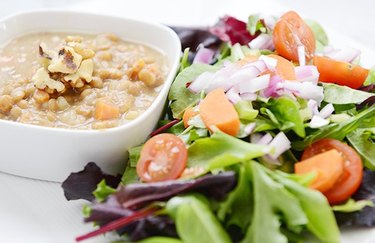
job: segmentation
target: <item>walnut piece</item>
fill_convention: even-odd
[[[94,66],[92,59],[86,59],[88,60],[83,60],[79,68],[75,73],[71,74],[68,75],[64,77],[64,80],[67,81],[77,82],[78,79],[83,79],[88,83],[92,82],[92,78]]]
[[[47,87],[58,92],[60,92],[64,90],[65,89],[65,85],[61,82],[50,78],[49,74],[46,69],[42,68],[41,68],[39,69],[38,69],[34,75],[33,74],[32,80],[34,83],[36,88],[44,90],[42,89],[45,89]]]
[[[75,73],[78,69],[82,60],[82,56],[77,53],[76,52],[72,47],[66,46],[59,51],[59,52],[57,57],[53,58],[52,57],[51,63],[48,67],[48,70],[53,73],[56,72],[70,74]]]

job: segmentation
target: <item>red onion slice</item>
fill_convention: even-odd
[[[226,95],[228,99],[231,103],[235,104],[240,101],[242,100],[242,99],[238,93],[238,91],[234,88],[229,89],[226,93]]]
[[[299,64],[300,66],[304,66],[306,64],[306,60],[305,47],[304,45],[299,45],[297,48],[298,56]]]
[[[264,75],[263,75],[246,82],[241,82],[236,85],[236,87],[238,90],[240,94],[249,93],[254,93],[256,92],[267,88],[269,84],[270,79],[270,75],[268,74]]]
[[[330,116],[335,110],[333,104],[330,103],[328,104],[322,108],[320,112],[319,111],[319,116],[322,118],[326,118]]]
[[[315,65],[307,65],[303,66],[299,66],[295,67],[295,69],[296,79],[301,82],[307,82],[305,81],[311,82],[317,85],[319,77],[319,73]]]
[[[269,145],[274,148],[273,153],[269,154],[269,156],[273,159],[277,159],[280,155],[286,151],[291,148],[291,143],[284,133],[282,132],[281,132],[277,134],[269,144]]]
[[[213,50],[206,48],[201,44],[200,44],[197,49],[197,52],[194,58],[193,63],[202,63],[209,64],[212,60],[215,54],[215,53]]]
[[[257,99],[258,95],[254,93],[244,93],[239,95],[242,100],[249,101],[255,101]]]
[[[272,37],[270,34],[262,33],[259,35],[248,44],[251,49],[263,49],[274,50],[274,46]]]
[[[272,96],[273,97],[277,97],[281,95],[277,92],[281,89],[278,88],[278,84],[282,82],[283,81],[280,76],[276,75],[273,75],[270,79],[269,86],[264,90],[263,95],[267,98]]]
[[[313,128],[319,128],[329,124],[329,121],[328,120],[321,117],[317,115],[314,115],[311,120],[309,124],[310,127]]]
[[[268,69],[272,71],[274,71],[276,67],[277,63],[277,60],[273,58],[263,55],[262,54],[259,58],[259,60],[265,61],[264,62],[267,68]]]
[[[323,87],[318,86],[310,82],[302,82],[288,81],[284,81],[283,86],[283,88],[290,91],[296,96],[306,99],[313,99],[319,103],[317,104],[320,104],[324,97],[323,91]]]
[[[211,72],[205,72],[201,74],[196,78],[196,79],[192,81],[188,88],[191,92],[195,93],[199,93],[203,90],[205,90],[209,85],[215,74]]]
[[[360,50],[351,48],[347,48],[349,49],[332,50],[324,55],[327,56],[335,60],[352,63],[355,60],[359,57],[361,53]]]
[[[309,100],[308,101],[307,106],[308,106],[312,113],[312,114],[317,115],[319,114],[318,108],[318,104],[317,101],[316,101],[312,99],[311,99]]]

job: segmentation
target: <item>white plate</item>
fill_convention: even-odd
[[[89,225],[82,224],[81,208],[83,202],[68,202],[64,199],[62,190],[59,184],[22,178],[0,173],[0,242],[23,243],[27,242],[38,243],[67,243],[74,242],[74,237],[94,229]],[[180,25],[208,25],[214,23],[218,17],[224,14],[230,14],[245,19],[250,12],[281,12],[286,9],[276,1],[270,0],[247,1],[243,0],[232,1],[222,0],[210,0],[206,1],[196,0],[187,1],[171,0],[148,1],[144,0],[130,1],[96,1],[84,2],[71,7],[73,9],[110,13],[166,23]],[[375,61],[375,53],[352,40],[333,31],[329,31],[329,36],[333,43],[343,46],[351,46],[363,50],[363,62],[370,67]],[[375,242],[375,229],[366,229],[347,231],[343,232],[342,242],[347,243],[357,242],[366,243]],[[101,237],[86,242],[107,242]],[[190,8],[195,9],[191,13]],[[185,6],[189,3],[191,7]]]

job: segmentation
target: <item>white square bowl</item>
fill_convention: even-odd
[[[152,104],[144,113],[134,120],[121,126],[104,130],[77,130],[43,127],[4,120],[0,120],[0,171],[16,175],[38,179],[61,182],[72,172],[81,170],[87,162],[94,161],[107,173],[120,173],[126,164],[128,149],[141,143],[145,140],[156,125],[163,111],[169,89],[178,68],[181,49],[181,44],[177,35],[169,28],[159,24],[143,22],[130,19],[89,13],[49,10],[33,11],[19,13],[0,20],[0,46],[16,37],[30,33],[68,31],[78,33],[112,33],[117,35],[123,40],[141,43],[153,47],[166,55],[169,66],[169,72],[160,92]]]

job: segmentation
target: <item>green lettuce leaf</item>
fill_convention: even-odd
[[[264,155],[270,151],[270,147],[269,146],[253,144],[243,141],[219,131],[215,131],[210,137],[197,140],[188,148],[188,167],[196,167],[201,168],[203,172],[207,172],[216,169],[224,168],[237,163],[247,161]]]
[[[369,98],[373,96],[375,96],[375,94],[362,91],[353,89],[345,86],[333,84],[331,84],[325,83],[327,84],[323,84],[324,90],[324,101],[328,103],[344,105],[342,104],[358,104]]]
[[[253,109],[251,102],[247,101],[238,101],[234,106],[239,116],[240,120],[245,121],[250,121],[254,120],[257,116],[259,112],[258,110]]]
[[[371,68],[369,73],[363,85],[368,85],[375,84],[375,67],[374,67],[372,68]]]
[[[364,161],[364,165],[368,168],[372,170],[375,170],[375,145],[374,141],[375,129],[375,123],[372,123],[374,127],[370,128],[367,128],[357,129],[347,135],[347,138],[349,142],[362,157]]]
[[[269,101],[267,105],[268,109],[272,112],[276,119],[281,125],[280,129],[284,131],[290,129],[294,131],[297,135],[301,137],[305,137],[305,130],[302,118],[299,111],[299,104],[295,101],[290,98],[286,97],[280,97],[280,98]]]
[[[266,28],[261,21],[260,15],[258,14],[253,14],[248,17],[247,28],[247,29],[251,35],[256,35],[254,34],[258,31],[262,32],[266,32],[267,29]]]
[[[175,197],[168,201],[167,206],[167,211],[175,220],[177,232],[179,236],[184,243],[195,243],[199,242],[204,243],[230,243],[231,241],[229,236],[215,216],[212,210],[203,196],[191,195],[185,196]]]
[[[329,44],[329,40],[327,35],[322,26],[317,22],[313,20],[307,19],[305,19],[305,21],[309,26],[313,32],[317,43],[319,43],[319,45],[323,46],[323,47]]]
[[[174,118],[181,118],[185,109],[194,106],[200,98],[200,94],[194,94],[186,88],[186,84],[194,80],[198,76],[204,72],[208,71],[211,72],[217,71],[218,67],[213,66],[205,64],[197,63],[186,68],[181,72],[177,76],[173,83],[169,92],[169,97],[168,97],[171,102],[170,106]]]
[[[103,202],[107,197],[117,191],[116,190],[116,189],[111,187],[106,184],[105,179],[101,180],[99,184],[98,184],[96,189],[93,193],[93,194],[98,202]]]
[[[266,172],[263,166],[255,162],[251,162],[250,166],[248,166],[249,172],[253,181],[254,195],[254,211],[251,224],[246,233],[245,237],[242,242],[262,242],[287,243],[288,241],[287,237],[280,231],[281,221],[280,214],[281,214],[289,230],[298,233],[303,229],[303,225],[307,224],[308,220],[297,198],[291,193],[281,184],[273,180]]]
[[[319,129],[316,129],[307,136],[304,140],[300,141],[296,141],[292,142],[292,147],[296,150],[302,150],[314,142],[323,138],[332,138],[342,140],[350,133],[357,129],[361,123],[365,122],[366,120],[375,116],[375,106],[372,106],[347,120],[339,123],[330,124]]]
[[[360,200],[356,201],[351,198],[348,201],[343,204],[333,206],[332,209],[337,212],[351,213],[352,212],[360,211],[367,206],[374,207],[375,205],[371,200]]]
[[[291,180],[284,176],[282,172],[276,173],[272,171],[268,171],[269,176],[273,178],[283,185],[284,185],[286,189],[294,195],[299,201],[304,213],[308,219],[307,228],[319,239],[323,242],[340,242],[340,232],[337,225],[334,215],[330,207],[326,198],[320,192],[305,187]]]
[[[166,237],[162,237],[154,236],[156,237],[152,237],[139,241],[136,242],[138,243],[184,243],[180,240],[175,238]]]
[[[227,227],[233,225],[239,226],[244,233],[250,222],[253,215],[253,191],[248,177],[246,171],[245,167],[240,166],[238,176],[238,181],[236,186],[228,196],[226,200],[219,204],[219,208],[217,213],[218,217],[222,222],[226,222],[225,224]]]

